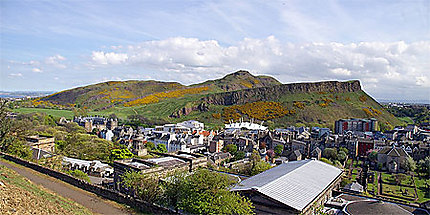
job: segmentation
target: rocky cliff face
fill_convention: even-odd
[[[358,80],[343,82],[335,81],[331,81],[311,83],[303,83],[285,84],[268,87],[262,87],[229,92],[214,94],[203,98],[204,101],[210,104],[221,105],[229,105],[242,104],[250,102],[261,101],[276,100],[280,97],[286,94],[302,93],[325,92],[332,92],[336,93],[349,92],[354,92],[361,91],[361,86]]]
[[[171,114],[169,117],[174,118],[179,118],[183,116],[185,116],[189,114],[193,111],[197,111],[204,112],[208,111],[209,109],[206,103],[203,102],[196,106],[194,106],[184,107],[177,111]]]

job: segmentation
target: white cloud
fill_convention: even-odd
[[[9,76],[16,77],[23,77],[22,73],[10,73]]]
[[[57,55],[49,57],[45,59],[45,63],[48,65],[51,65],[57,68],[63,69],[67,68],[65,67],[67,66],[60,62],[67,60],[66,59],[66,58],[62,56],[57,54]]]
[[[128,58],[127,54],[110,52],[111,53],[105,53],[101,51],[95,51],[93,52],[92,53],[92,60],[97,64],[102,64],[106,65],[107,64],[119,64],[125,62]]]
[[[32,72],[40,73],[44,72],[40,69],[38,68],[34,68],[33,67]]]
[[[330,71],[335,74],[338,75],[352,76],[351,75],[351,71],[347,70],[349,69],[339,68],[334,68],[336,69],[331,69]]]
[[[232,46],[223,46],[214,40],[201,40],[194,38],[179,37],[156,41],[149,41],[132,46],[116,47],[113,52],[93,51],[92,56],[93,63],[102,64],[113,64],[126,67],[122,70],[128,72],[122,76],[135,74],[147,75],[156,79],[179,81],[186,84],[196,83],[208,79],[216,78],[236,70],[245,69],[257,74],[271,74],[283,82],[360,79],[365,89],[376,97],[393,97],[424,96],[429,87],[430,73],[430,63],[428,59],[430,51],[430,41],[407,43],[402,41],[389,43],[379,42],[365,42],[345,44],[341,43],[304,43],[300,44],[288,43],[282,43],[273,36],[262,39],[255,39],[247,38]]]

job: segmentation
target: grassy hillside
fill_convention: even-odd
[[[12,170],[4,166],[0,166],[0,182],[3,184],[0,187],[0,197],[3,201],[0,201],[0,214],[93,214],[91,211],[75,202],[57,195],[48,191],[42,187],[32,183]]]
[[[51,108],[60,108],[64,109],[81,108],[92,111],[100,111],[117,107],[131,107],[145,105],[155,103],[171,98],[179,98],[196,94],[201,95],[220,92],[225,92],[244,89],[277,85],[282,84],[275,79],[267,76],[254,76],[246,71],[238,71],[219,79],[208,81],[190,86],[186,86],[176,82],[142,81],[133,80],[131,81],[111,81],[72,89],[59,92],[44,97],[33,99],[24,105],[28,107]]]
[[[149,119],[160,119],[171,122],[177,122],[190,119],[199,120],[213,127],[222,126],[225,122],[238,120],[242,118],[263,121],[271,127],[285,127],[291,125],[306,125],[323,126],[333,128],[334,121],[343,118],[377,118],[383,130],[402,123],[362,90],[358,81],[287,84],[283,85],[275,79],[267,76],[254,76],[245,71],[239,71],[216,80],[212,80],[189,86],[184,86],[178,83],[171,82],[141,81],[109,82],[82,87],[64,91],[48,96],[32,100],[30,106],[39,108],[33,110],[50,114],[56,116],[63,114],[69,118],[75,113],[79,112],[91,115],[101,115],[108,116],[112,114],[124,119],[131,115],[141,115]],[[26,113],[32,110],[28,108],[20,108],[15,111]],[[75,111],[44,109],[45,108],[56,108],[60,107]]]

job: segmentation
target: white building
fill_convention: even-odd
[[[259,124],[248,122],[239,122],[235,123],[225,124],[225,129],[240,129],[244,128],[250,130],[262,130],[264,131],[268,129],[268,128],[262,125],[263,124]]]

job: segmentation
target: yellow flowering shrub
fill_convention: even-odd
[[[204,91],[206,91],[210,88],[206,87],[202,87],[190,88],[180,89],[167,92],[161,92],[152,94],[139,99],[133,100],[125,103],[124,106],[129,107],[139,105],[144,105],[152,103],[156,103],[160,101],[160,99],[167,98],[174,98],[181,97],[187,94],[198,94]]]
[[[304,109],[305,106],[304,103],[303,103],[299,101],[296,101],[292,104],[296,107],[302,109]]]
[[[365,107],[361,109],[365,112],[368,117],[376,117],[380,115],[381,113],[381,111],[376,109],[372,107]]]
[[[250,118],[261,120],[266,120],[283,117],[291,112],[278,102],[270,102],[260,101],[258,102],[248,103],[241,105],[235,105],[228,107],[224,108],[222,116],[225,121],[231,120],[238,120],[242,115],[246,115]]]

